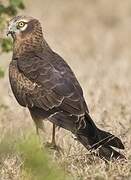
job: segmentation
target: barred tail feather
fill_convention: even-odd
[[[120,149],[124,149],[124,146],[119,138],[113,135],[108,132],[98,129],[91,118],[87,113],[86,116],[86,126],[84,129],[80,129],[77,134],[77,138],[88,150],[93,151],[91,150],[96,150],[96,152],[95,154],[101,158],[108,160],[114,159],[118,159],[125,158],[124,155],[123,155],[114,149],[112,148],[114,147]]]

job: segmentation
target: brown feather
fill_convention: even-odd
[[[99,130],[94,123],[88,113],[89,113],[86,103],[84,99],[83,92],[80,85],[71,69],[67,64],[60,56],[53,52],[44,39],[43,36],[41,25],[38,20],[34,19],[30,19],[27,26],[26,30],[18,34],[14,40],[13,58],[10,64],[9,70],[9,74],[11,86],[14,94],[19,104],[23,106],[28,107],[32,116],[35,120],[36,126],[41,126],[41,119],[47,118],[53,123],[70,131],[76,135],[81,143],[88,149],[92,147],[96,148],[95,144],[99,142],[104,142],[101,146],[99,153],[102,158],[110,159],[111,154],[114,153],[113,157],[117,158],[119,154],[109,146],[112,146],[120,148],[124,148],[123,144],[121,143],[120,139],[116,138],[107,143],[102,139],[108,137],[109,133]]]

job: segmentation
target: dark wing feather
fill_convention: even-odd
[[[43,55],[33,55],[33,57],[29,57],[17,59],[13,60],[10,65],[10,80],[13,92],[16,98],[21,105],[28,107],[32,115],[35,115],[37,120],[42,117],[43,118],[47,118],[56,125],[64,128],[74,133],[77,137],[80,142],[88,149],[94,148],[100,142],[104,142],[104,144],[99,144],[102,146],[98,150],[100,156],[109,160],[113,152],[115,159],[119,156],[124,157],[121,154],[109,147],[112,146],[120,148],[124,148],[124,147],[120,140],[115,138],[112,134],[111,136],[115,139],[109,142],[105,142],[103,138],[109,138],[109,133],[103,131],[97,128],[90,116],[89,116],[86,104],[84,100],[82,91],[79,84],[76,79],[74,75],[68,66],[63,60],[59,63],[53,62],[53,56],[47,55]]]
[[[64,70],[59,68],[61,67],[63,68],[63,65],[62,60],[60,65],[56,64],[57,68],[55,68],[55,66],[50,60],[55,56],[50,56],[50,54],[46,54],[42,56],[36,55],[32,57],[20,58],[16,60],[17,62],[17,67],[20,73],[23,77],[23,78],[27,78],[32,84],[33,88],[27,88],[25,84],[21,89],[21,93],[25,103],[24,105],[29,107],[30,108],[34,106],[38,108],[40,108],[46,111],[48,111],[56,107],[58,111],[63,111],[70,114],[71,115],[83,115],[87,109],[86,105],[85,105],[83,96],[81,88],[77,88],[79,85],[74,75],[67,65],[65,64],[67,63],[64,64],[65,68]]]

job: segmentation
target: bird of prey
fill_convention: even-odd
[[[113,135],[108,132],[101,130],[96,126],[92,119],[90,115],[84,98],[82,89],[75,75],[67,63],[56,53],[50,48],[43,36],[42,29],[40,22],[36,19],[31,17],[23,16],[17,16],[10,20],[8,26],[8,30],[7,34],[11,34],[13,41],[13,56],[9,66],[9,76],[11,87],[15,97],[20,105],[28,108],[33,119],[36,125],[37,130],[42,127],[42,121],[47,118],[49,121],[53,123],[53,138],[52,143],[55,143],[55,126],[61,127],[72,132],[76,136],[77,140],[85,146],[89,150],[95,150],[97,155],[101,158],[108,160],[112,159],[123,158],[124,156],[113,147],[120,149],[124,149],[124,146],[119,138]]]

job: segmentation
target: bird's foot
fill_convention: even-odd
[[[45,147],[50,149],[55,150],[58,152],[62,152],[63,154],[63,151],[61,147],[52,142],[50,143],[51,142],[46,142]]]

